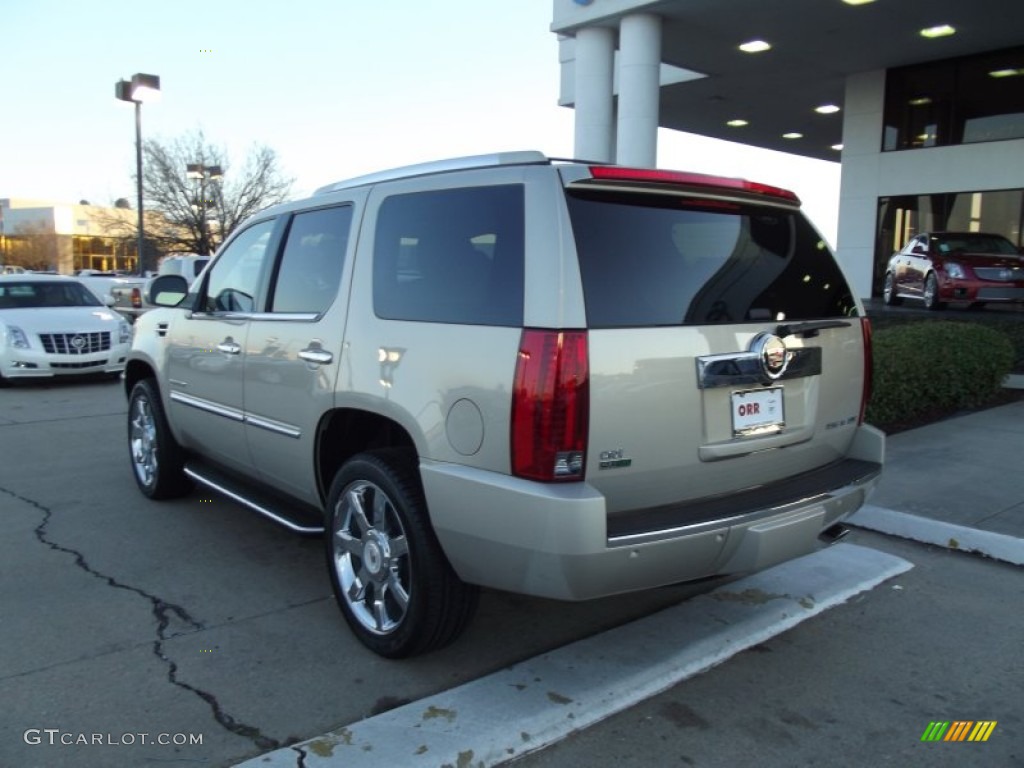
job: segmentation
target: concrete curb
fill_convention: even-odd
[[[459,687],[367,719],[316,738],[240,763],[245,768],[341,768],[392,766],[493,766],[545,747],[663,691],[846,600],[914,567],[904,559],[846,543],[829,548],[747,577],[653,615],[540,656]]]
[[[865,505],[847,520],[848,524],[882,533],[955,550],[979,554],[1019,566],[1024,566],[1024,539],[1002,534],[934,520],[871,505]]]

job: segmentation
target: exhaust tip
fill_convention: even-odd
[[[833,544],[845,538],[850,532],[849,528],[842,524],[836,523],[822,531],[819,535],[819,539],[827,544]]]

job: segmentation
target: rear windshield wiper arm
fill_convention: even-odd
[[[820,330],[851,327],[851,323],[843,320],[823,320],[794,324],[782,324],[777,327],[776,331],[776,335],[781,338],[793,335],[801,335],[805,338],[809,338],[817,336]]]

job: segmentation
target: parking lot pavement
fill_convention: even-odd
[[[306,768],[373,768],[377,766],[492,766],[546,747],[716,665],[912,568],[906,560],[862,547],[838,545],[736,581],[648,617],[571,644],[445,692],[244,763],[244,768],[286,768],[300,763]]]
[[[958,768],[962,766],[1024,766],[1024,711],[1020,693],[1024,677],[1021,640],[1024,635],[1024,575],[1019,568],[984,558],[858,531],[846,539],[914,562],[915,568],[842,606],[820,615],[602,723],[515,763],[516,768],[561,768],[565,766],[613,766],[623,768],[670,766],[790,768],[797,766],[900,768]],[[934,721],[996,721],[995,728],[985,743],[921,741],[926,729]]]
[[[224,767],[425,700],[585,638],[608,643],[609,667],[622,655],[613,636],[601,633],[723,585],[723,581],[654,591],[591,603],[565,604],[485,591],[479,615],[464,637],[450,648],[417,660],[391,663],[372,655],[351,639],[330,595],[319,541],[290,534],[227,501],[198,491],[176,502],[153,504],[137,493],[126,459],[124,397],[115,384],[58,384],[0,391],[0,607],[0,765],[26,767],[192,764]],[[551,747],[522,759],[527,766],[596,765],[803,765],[1024,765],[1019,689],[1024,677],[1020,652],[1022,569],[983,558],[857,530],[847,540],[915,563],[914,569]],[[922,482],[946,482],[913,465],[924,445],[894,439],[884,507],[927,515],[893,473],[916,472]],[[931,720],[998,720],[986,744],[921,744],[920,736]],[[1008,483],[998,495],[983,487],[977,492],[979,518],[998,520],[1018,487]],[[1006,411],[993,421],[969,421],[973,428],[1015,430]],[[957,485],[949,482],[939,510],[956,509],[951,496]]]

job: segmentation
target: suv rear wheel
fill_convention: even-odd
[[[411,656],[441,647],[456,639],[473,615],[478,601],[478,589],[461,581],[448,563],[430,527],[426,504],[411,453],[404,451],[388,450],[360,454],[347,461],[334,479],[329,496],[325,538],[328,567],[336,599],[352,631],[364,645],[380,655],[391,658]]]
[[[134,477],[142,493],[152,499],[164,499],[182,496],[191,490],[192,482],[183,472],[184,457],[181,450],[169,428],[157,388],[152,379],[141,379],[132,389],[129,401],[128,436],[129,448]]]

